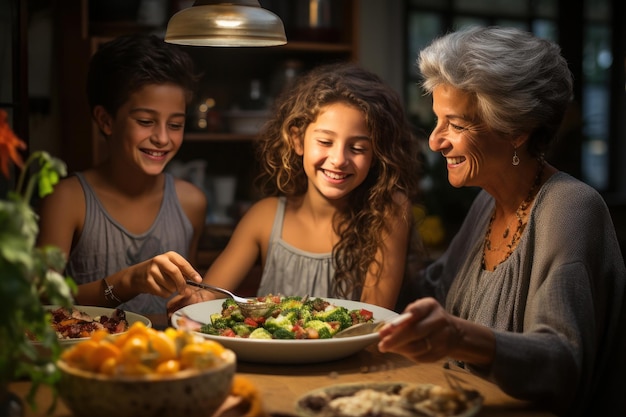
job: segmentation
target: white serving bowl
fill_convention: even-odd
[[[334,339],[270,340],[229,337],[213,335],[197,332],[204,337],[217,342],[236,353],[239,360],[250,362],[280,364],[297,364],[316,363],[340,359],[356,353],[379,340],[379,336],[377,332],[365,335]],[[179,318],[186,316],[195,321],[209,323],[211,314],[221,312],[224,299],[218,299],[185,306],[174,313],[171,319],[173,327],[179,328]],[[383,321],[399,316],[394,311],[370,304],[347,300],[328,298],[324,299],[333,305],[345,307],[350,310],[359,309],[365,309],[371,311],[375,321]]]

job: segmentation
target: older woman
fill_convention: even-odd
[[[556,136],[572,94],[572,77],[557,45],[520,30],[494,27],[465,29],[439,38],[421,52],[418,61],[425,91],[432,95],[437,123],[429,138],[430,149],[446,158],[449,182],[455,187],[474,186],[482,188],[446,253],[413,282],[416,300],[406,308],[414,318],[404,326],[382,328],[379,350],[399,353],[418,361],[434,361],[448,356],[457,364],[492,380],[511,396],[532,401],[562,415],[624,415],[624,336],[624,300],[626,273],[611,217],[601,196],[592,188],[545,162],[543,154]]]

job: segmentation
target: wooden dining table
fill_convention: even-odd
[[[447,382],[444,372],[450,372],[464,381],[463,386],[477,391],[485,398],[478,416],[523,417],[555,416],[554,414],[532,407],[529,403],[512,398],[503,392],[495,385],[460,369],[444,369],[445,360],[433,363],[415,363],[395,354],[381,354],[373,345],[356,354],[344,359],[323,363],[299,365],[272,365],[241,362],[237,363],[237,374],[246,378],[254,384],[260,392],[264,409],[272,416],[290,416],[295,414],[296,401],[301,396],[312,390],[337,384],[354,383],[387,382],[430,383],[446,386]],[[24,417],[44,416],[47,408],[51,402],[52,395],[49,387],[43,387],[37,392],[37,410],[27,409]],[[26,381],[10,383],[10,391],[25,399],[31,384]],[[71,413],[60,400],[52,416],[57,417],[71,417]]]
[[[464,388],[478,391],[484,398],[483,404],[478,416],[521,417],[547,417],[555,415],[537,408],[526,402],[515,399],[505,393],[495,385],[456,366],[449,366],[450,362],[444,360],[432,363],[416,363],[400,355],[378,352],[375,342],[361,351],[346,358],[328,362],[296,365],[280,365],[237,361],[237,374],[249,380],[259,391],[263,407],[269,415],[277,417],[295,416],[297,398],[313,390],[338,384],[380,382],[430,383],[445,386],[449,383],[445,373],[451,373],[461,381]],[[36,397],[37,411],[27,407],[25,417],[44,416],[52,398],[51,390],[47,387],[41,387]],[[31,385],[27,380],[10,383],[9,390],[24,399]],[[71,413],[60,399],[52,417],[72,417]],[[152,319],[156,327],[163,327],[165,323]]]

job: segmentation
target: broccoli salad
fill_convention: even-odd
[[[338,332],[358,323],[373,322],[373,313],[365,309],[350,310],[344,307],[334,305],[321,298],[312,298],[302,302],[302,297],[296,296],[289,297],[273,295],[258,297],[258,301],[270,301],[272,305],[268,313],[260,317],[245,317],[236,303],[230,298],[225,300],[222,305],[222,312],[210,315],[210,324],[203,325],[199,331],[207,334],[231,337],[257,339],[326,339],[331,338]]]

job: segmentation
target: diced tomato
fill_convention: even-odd
[[[298,324],[294,324],[292,331],[294,333],[295,339],[304,339],[309,338],[307,330],[303,328]]]
[[[361,309],[359,312],[360,315],[362,320],[367,321],[371,320],[373,317],[373,312],[370,311],[365,309]]]
[[[230,337],[236,337],[236,334],[232,329],[228,328],[229,329],[224,329],[220,334],[221,336]]]
[[[249,326],[256,328],[259,326],[259,323],[254,319],[250,317],[247,317],[244,319],[244,323]]]

